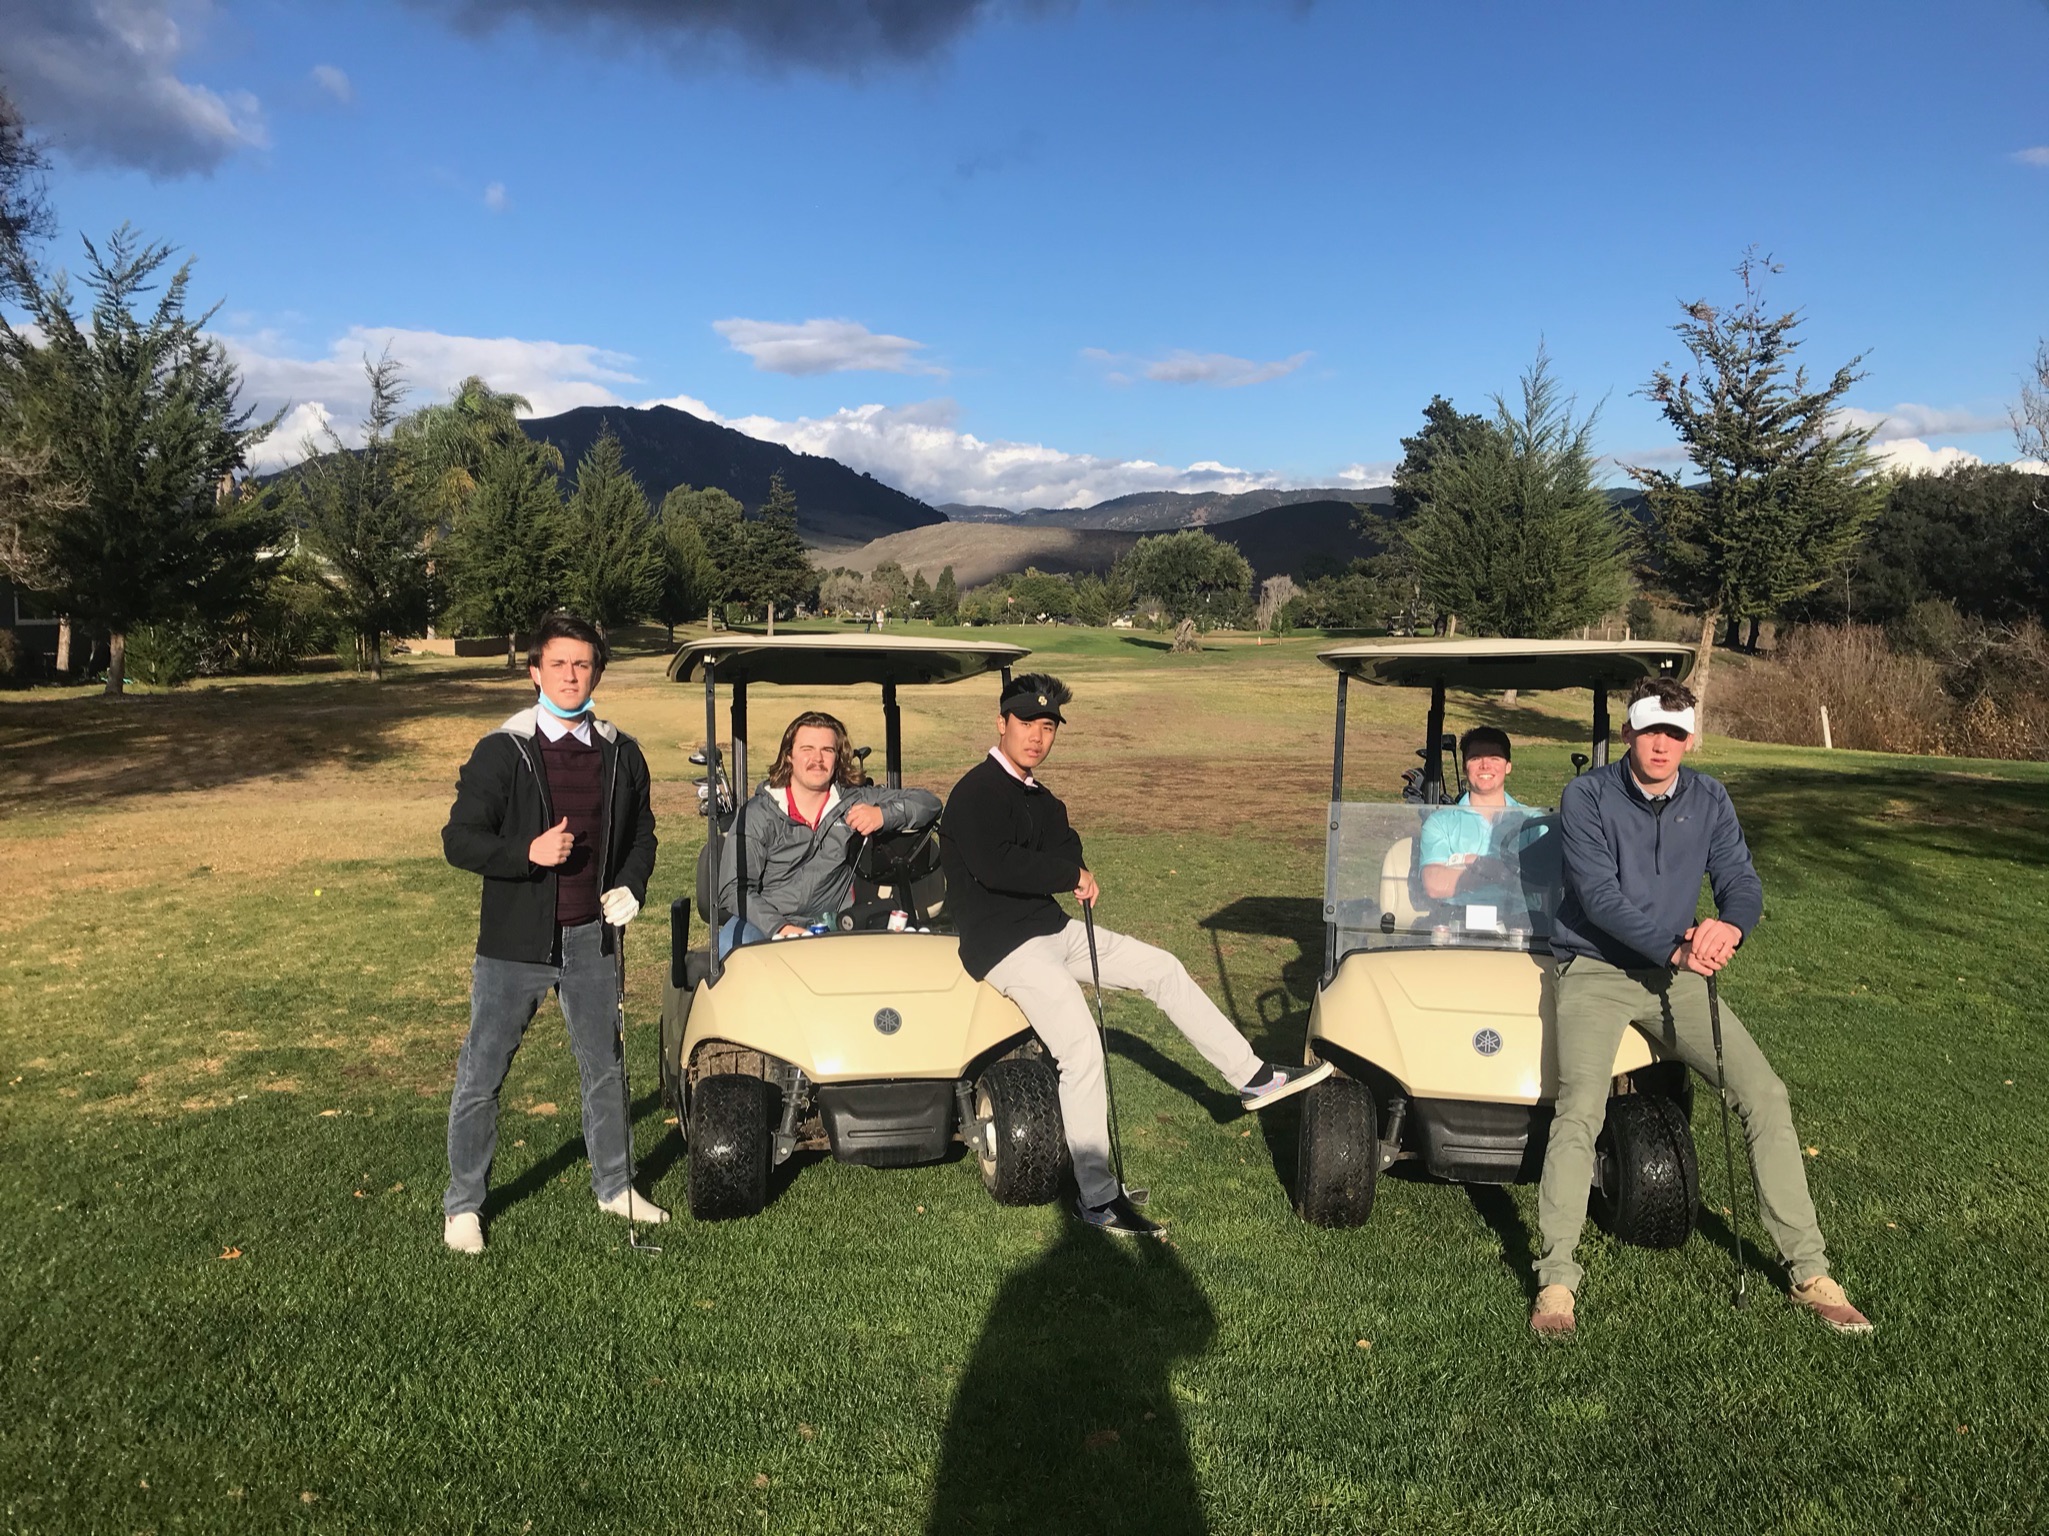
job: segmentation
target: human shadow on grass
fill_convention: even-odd
[[[513,1179],[488,1190],[482,1214],[487,1224],[542,1190],[577,1163],[587,1161],[587,1149],[580,1126],[552,1150]],[[654,1156],[643,1160],[639,1154],[640,1137],[636,1134],[634,1161],[636,1187],[651,1197],[655,1183],[675,1165],[682,1152],[681,1138],[668,1134],[657,1144]],[[659,1091],[648,1092],[629,1104],[629,1124],[636,1126],[646,1116],[663,1108]],[[665,1132],[674,1128],[663,1126]]]
[[[1107,1035],[1111,1051],[1190,1099],[1202,1108],[1219,1124],[1238,1118],[1245,1112],[1238,1095],[1217,1087],[1214,1083],[1183,1066],[1143,1038],[1122,1029],[1109,1029]]]
[[[932,1536],[1081,1536],[1085,1533],[1144,1533],[1148,1536],[1193,1536],[1206,1530],[1200,1490],[1171,1385],[1176,1363],[1203,1353],[1215,1333],[1215,1317],[1207,1299],[1172,1247],[1160,1241],[1119,1239],[1070,1220],[1054,1247],[1004,1280],[958,1384],[945,1427],[926,1530]]]
[[[525,672],[478,674],[395,670],[382,682],[328,678],[300,682],[251,684],[110,699],[96,694],[58,700],[0,718],[0,809],[32,805],[38,810],[90,808],[168,792],[212,790],[263,778],[292,777],[320,769],[375,767],[411,749],[408,726],[424,719],[470,719],[481,733],[533,699]]]

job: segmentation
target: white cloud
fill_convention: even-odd
[[[1991,412],[1963,407],[1940,407],[1903,402],[1883,412],[1847,406],[1836,414],[1843,425],[1859,427],[1877,426],[1874,443],[1886,443],[1904,439],[1974,434],[2007,429],[2010,420],[2004,410]]]
[[[292,405],[272,433],[252,448],[248,455],[248,468],[259,473],[267,473],[296,463],[306,455],[308,443],[324,448],[328,439],[328,429],[336,425],[325,406],[318,402],[308,401]],[[353,446],[361,442],[360,430],[353,427],[337,427],[337,434]]]
[[[243,401],[265,415],[289,404],[292,413],[254,454],[269,469],[301,458],[306,433],[331,419],[344,444],[356,445],[368,400],[363,358],[375,359],[386,351],[400,363],[413,406],[440,399],[465,378],[475,374],[497,389],[527,396],[536,415],[551,415],[581,406],[624,403],[611,386],[639,383],[627,356],[585,344],[459,336],[429,331],[357,326],[335,341],[324,356],[296,357],[278,335],[266,332],[222,338],[243,379]]]
[[[505,184],[494,181],[487,185],[483,194],[483,201],[486,208],[495,213],[504,212],[512,205]]]
[[[345,105],[354,102],[354,93],[352,83],[346,73],[338,67],[326,64],[318,64],[311,71],[311,77],[316,86],[336,101]]]
[[[860,323],[842,319],[809,319],[797,324],[732,318],[714,322],[713,327],[734,349],[753,358],[756,370],[803,376],[851,370],[943,375],[944,370],[918,357],[925,344],[904,337],[873,332]]]
[[[210,0],[74,0],[9,0],[4,9],[7,87],[24,115],[68,158],[80,164],[106,164],[137,169],[159,178],[209,173],[233,153],[268,142],[260,102],[246,91],[219,92],[180,78],[177,67],[188,46],[187,28],[201,30],[215,11]]]
[[[1900,437],[1874,445],[1873,455],[1885,469],[1907,473],[1939,473],[1961,465],[1972,465],[1984,462],[1976,455],[1955,446],[1932,446],[1916,437]]]
[[[2012,158],[2020,163],[2035,167],[2049,168],[2049,145],[2028,147],[2015,152]]]
[[[1337,473],[1333,483],[1338,486],[1353,489],[1364,489],[1393,485],[1395,471],[1399,466],[1400,461],[1391,460],[1352,464]]]
[[[1199,353],[1178,349],[1160,358],[1146,359],[1093,347],[1082,349],[1082,357],[1106,367],[1105,381],[1121,385],[1131,383],[1134,373],[1157,382],[1204,385],[1221,388],[1237,388],[1275,380],[1297,371],[1313,354],[1305,350],[1283,359],[1262,362],[1219,353]]]

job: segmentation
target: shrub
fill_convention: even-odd
[[[204,640],[190,625],[169,622],[138,626],[127,635],[126,660],[127,675],[150,686],[175,687],[190,681],[200,671]]]

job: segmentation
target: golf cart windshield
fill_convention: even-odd
[[[1325,920],[1335,931],[1335,958],[1356,950],[1431,947],[1546,950],[1561,895],[1562,865],[1553,812],[1521,806],[1490,811],[1466,805],[1427,806],[1343,801],[1330,805]]]

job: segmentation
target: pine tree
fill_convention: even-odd
[[[136,625],[202,616],[204,605],[232,605],[236,572],[255,580],[256,552],[280,535],[266,501],[221,495],[223,483],[244,464],[247,449],[269,433],[278,418],[258,423],[238,404],[239,377],[220,344],[203,335],[208,315],[186,314],[191,263],[181,266],[153,305],[138,317],[134,308],[171,254],[168,246],[144,244],[124,225],[102,252],[87,242],[92,312],[82,323],[63,277],[44,285],[24,260],[13,264],[29,324],[18,330],[0,316],[0,451],[18,470],[33,471],[43,490],[0,507],[0,541],[12,576],[64,614],[109,632],[111,656],[105,691],[123,692],[126,635]]]
[[[532,629],[562,598],[565,564],[565,517],[557,477],[561,457],[551,444],[531,442],[515,428],[515,438],[487,448],[458,504],[448,538],[435,549],[451,593],[450,616],[459,627],[473,633],[505,635],[507,668],[518,667],[517,636]]]
[[[1575,423],[1571,404],[1550,376],[1548,358],[1542,349],[1521,382],[1519,406],[1495,396],[1496,418],[1430,452],[1425,468],[1411,482],[1418,498],[1417,511],[1398,527],[1399,542],[1430,605],[1476,634],[1532,638],[1556,637],[1591,622],[1626,599],[1629,591],[1628,535],[1621,519],[1594,478],[1593,429],[1597,412]]]
[[[735,597],[750,607],[769,608],[803,600],[817,588],[819,578],[797,528],[797,503],[778,473],[771,478],[769,497],[758,516],[744,523],[737,567],[733,570]]]
[[[663,553],[642,488],[625,469],[619,441],[607,426],[578,465],[574,487],[566,503],[563,520],[565,557],[562,591],[563,603],[605,632],[635,622],[653,611],[659,599],[663,577]]]
[[[1824,386],[1811,387],[1804,365],[1786,373],[1799,344],[1797,311],[1774,315],[1765,308],[1763,279],[1781,268],[1748,253],[1736,269],[1744,293],[1736,304],[1719,309],[1702,299],[1684,307],[1687,318],[1673,327],[1695,360],[1697,375],[1658,367],[1645,389],[1680,438],[1693,465],[1694,485],[1667,471],[1637,467],[1627,470],[1645,491],[1651,544],[1665,585],[1701,618],[1701,647],[1691,686],[1704,700],[1718,621],[1727,621],[1733,645],[1739,621],[1770,616],[1843,570],[1864,531],[1883,505],[1884,479],[1874,473],[1869,446],[1876,427],[1838,426],[1838,402],[1860,377],[1861,354],[1836,370]]]
[[[956,623],[959,617],[959,592],[953,568],[950,564],[944,567],[933,590],[932,599],[933,618],[936,623],[948,625]]]
[[[384,637],[395,633],[419,633],[434,612],[436,587],[427,546],[435,525],[429,501],[416,484],[409,461],[391,438],[405,390],[398,363],[387,355],[375,362],[363,361],[371,397],[363,428],[365,441],[361,449],[348,451],[330,426],[325,431],[327,446],[303,473],[303,542],[313,558],[336,623],[355,638],[357,665],[381,680]]]
[[[914,615],[930,618],[932,614],[933,595],[931,586],[920,567],[914,574],[909,593],[910,612]]]

